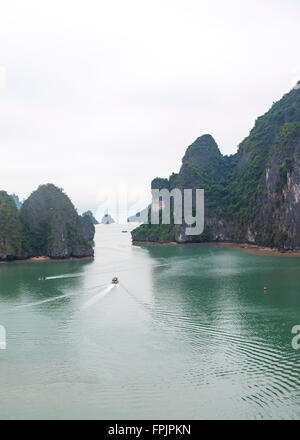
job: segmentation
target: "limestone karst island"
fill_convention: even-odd
[[[174,173],[168,178],[155,178],[152,182],[152,188],[167,188],[171,190],[175,188],[203,188],[205,192],[205,227],[201,236],[185,235],[185,225],[159,225],[143,224],[132,232],[133,242],[225,242],[248,243],[286,250],[300,250],[300,86],[300,80],[298,85],[272,106],[268,112],[257,119],[251,132],[241,143],[236,154],[223,157],[212,135],[202,135],[186,150],[179,173]]]
[[[36,257],[46,257],[57,259],[92,257],[94,253],[92,242],[94,238],[95,230],[93,222],[88,214],[80,216],[64,191],[52,184],[42,185],[27,198],[19,209],[13,197],[9,195],[4,191],[0,191],[0,261],[24,260]]]

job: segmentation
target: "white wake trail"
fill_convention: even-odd
[[[110,291],[115,287],[119,285],[114,285],[112,284],[97,294],[95,295],[82,306],[82,310],[84,310],[88,308],[94,304],[110,292]]]
[[[42,304],[47,303],[58,300],[64,298],[70,297],[80,293],[81,292],[76,292],[74,293],[61,295],[43,300],[31,303],[25,304],[18,306],[15,307],[14,310],[17,310],[30,307],[36,306]]]
[[[62,275],[46,277],[46,280],[58,279],[71,278],[79,277],[83,275],[84,274],[65,274],[63,275]]]
[[[18,305],[13,308],[14,309],[6,310],[5,313],[13,313],[22,309],[37,306],[59,300],[65,298],[71,297],[77,295],[82,294],[82,293],[81,289],[80,291],[66,294],[62,294],[57,296],[34,302]],[[103,287],[100,285],[90,289],[93,289],[101,287]]]

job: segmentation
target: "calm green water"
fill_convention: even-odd
[[[7,350],[0,350],[0,418],[124,418],[170,418],[300,418],[300,350],[291,349],[291,328],[300,322],[300,259],[256,256],[219,247],[131,247],[130,234],[120,233],[124,227],[118,225],[98,226],[96,237],[96,258],[93,262],[45,263],[0,265],[0,323],[7,328]],[[110,281],[115,274],[120,278],[120,287],[111,286]],[[38,281],[39,274],[51,277],[45,281]],[[262,288],[268,286],[267,294]]]

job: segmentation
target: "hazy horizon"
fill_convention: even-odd
[[[214,137],[223,154],[234,154],[240,142],[248,135],[257,117],[263,114],[300,79],[300,64],[296,57],[299,38],[300,3],[295,0],[288,0],[283,3],[276,0],[250,1],[222,0],[149,2],[116,0],[108,3],[91,1],[80,3],[65,1],[46,3],[13,1],[3,4],[0,19],[0,144],[3,167],[0,188],[24,199],[40,184],[51,182],[64,189],[80,212],[90,209],[99,216],[107,210],[114,216],[114,196],[130,201],[129,215],[145,207],[149,201],[151,180],[156,176],[165,177],[178,171],[186,148],[199,136],[208,133]],[[124,218],[127,214],[120,208]]]

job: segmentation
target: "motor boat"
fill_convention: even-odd
[[[119,281],[117,277],[114,277],[112,280],[112,284],[119,284]]]
[[[37,279],[40,280],[46,280],[46,276],[41,276]]]

